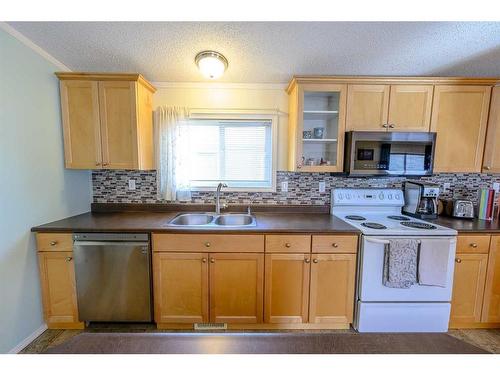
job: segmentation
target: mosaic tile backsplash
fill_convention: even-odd
[[[221,201],[228,204],[261,204],[270,205],[274,204],[289,205],[330,205],[330,189],[338,187],[354,187],[358,188],[375,187],[386,187],[401,188],[404,177],[378,178],[351,178],[332,176],[327,173],[299,173],[281,171],[277,173],[277,192],[252,193],[248,192],[221,192]],[[94,203],[172,203],[157,198],[156,171],[102,170],[92,172],[93,196]],[[500,183],[500,174],[458,173],[460,174],[436,174],[432,176],[419,178],[420,180],[438,183],[441,187],[441,197],[450,198],[465,198],[477,201],[478,189],[483,188],[491,188],[494,182]],[[174,203],[213,204],[215,193],[194,191],[190,202],[176,202]],[[128,190],[128,179],[134,179],[136,183],[136,190]],[[320,193],[318,183],[325,180],[326,188],[326,193]],[[288,192],[281,191],[281,181],[288,181]],[[451,188],[444,192],[443,188],[445,183],[449,183]]]

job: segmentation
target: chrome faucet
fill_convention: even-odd
[[[219,183],[216,190],[215,201],[215,212],[216,214],[220,214],[221,205],[220,204],[220,192],[223,187],[227,187],[227,185],[226,184],[221,182],[222,183]],[[225,206],[224,204],[222,208],[226,208],[226,204]]]

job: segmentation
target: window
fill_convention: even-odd
[[[230,116],[233,118],[213,118],[191,118],[181,129],[182,137],[188,143],[181,148],[181,157],[185,162],[187,179],[192,190],[199,190],[216,187],[219,182],[225,182],[228,186],[227,190],[244,191],[275,191],[274,145],[274,122],[273,118],[252,118],[253,116]]]

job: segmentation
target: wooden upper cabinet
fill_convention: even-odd
[[[68,81],[64,80],[60,82],[61,107],[64,138],[64,142],[65,164],[66,168],[83,169],[97,169],[101,168],[101,141],[98,92],[98,82],[77,80]]]
[[[301,172],[343,172],[344,141],[345,133],[345,114],[347,90],[347,84],[295,84],[288,90],[289,96],[289,170]]]
[[[487,86],[450,86],[436,86],[434,92],[433,110],[430,130],[437,133],[434,168],[434,172],[481,172],[490,97],[491,87]]]
[[[309,285],[310,263],[310,254],[266,254],[265,259],[265,310],[264,319],[265,323],[307,323],[308,317]]]
[[[208,283],[208,254],[196,253],[154,253],[153,258],[155,321],[159,323],[201,323],[209,321]]]
[[[500,323],[500,236],[492,236],[491,241],[491,246],[488,261],[485,292],[484,293],[484,302],[482,312],[482,322],[489,323]]]
[[[353,84],[348,86],[346,129],[348,131],[354,130],[359,131],[387,131],[390,85],[363,85]]]
[[[355,287],[356,263],[356,254],[313,254],[311,266],[310,296],[309,323],[352,323],[353,319]]]
[[[482,169],[484,173],[500,173],[500,86],[493,87],[492,94],[486,139],[483,164]]]
[[[394,131],[419,131],[428,132],[430,127],[433,91],[434,85],[391,85],[390,90],[390,94],[388,118],[389,130]]]
[[[152,114],[152,98],[155,88],[140,75],[135,74],[56,73],[60,80],[62,117],[63,123],[66,167],[77,169],[154,169]]]
[[[455,266],[450,322],[450,327],[458,327],[462,324],[473,323],[481,323],[481,317],[488,259],[488,254],[457,254]]]
[[[210,321],[216,323],[262,323],[263,319],[264,254],[246,253],[210,253],[209,273],[210,275]]]

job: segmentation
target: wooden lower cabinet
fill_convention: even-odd
[[[219,322],[226,323],[262,323],[263,319],[264,258],[264,254],[248,253],[210,253],[210,321],[215,323]]]
[[[265,323],[307,323],[308,317],[309,291],[310,267],[310,254],[266,254],[265,259],[265,306],[264,319]]]
[[[154,293],[154,314],[156,323],[201,323],[209,321],[208,286],[208,254],[198,253],[154,253],[153,258]]]
[[[45,320],[49,328],[79,329],[84,328],[84,324],[78,320],[78,313],[75,282],[74,264],[71,252],[51,251],[38,253],[44,314]]]
[[[356,266],[356,254],[312,254],[310,292],[309,323],[352,323],[353,319]]]
[[[488,254],[470,254],[458,253],[456,256],[450,321],[450,327],[459,327],[464,324],[477,323],[481,323],[481,317],[488,259]]]
[[[488,262],[484,300],[482,314],[482,322],[489,323],[500,323],[500,236],[491,236],[491,244]]]

